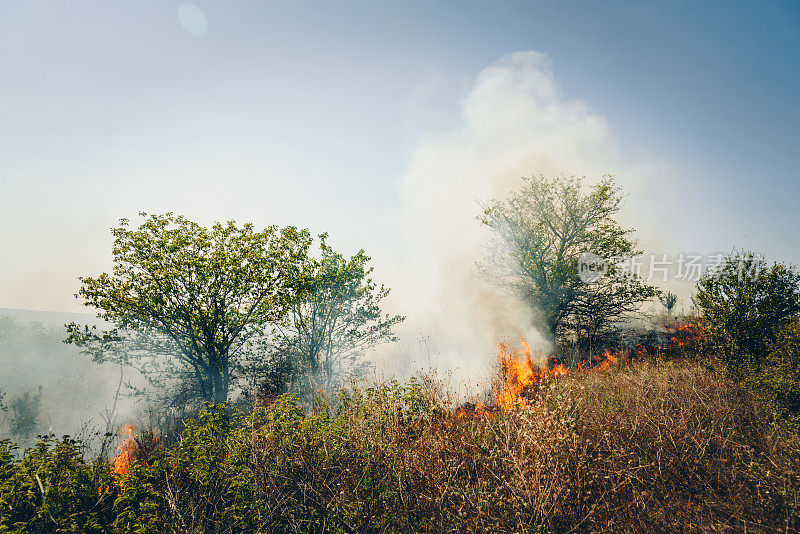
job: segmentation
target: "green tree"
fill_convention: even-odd
[[[705,274],[698,282],[694,302],[700,311],[708,333],[710,348],[729,364],[730,370],[739,374],[760,369],[765,357],[781,328],[800,313],[800,276],[794,268],[778,263],[768,266],[764,259],[749,251],[732,253],[719,268]]]
[[[38,427],[42,394],[42,387],[41,384],[35,392],[25,391],[13,399],[10,404],[11,413],[10,424],[10,428],[11,434],[24,441],[26,441],[34,435]]]
[[[676,294],[670,291],[668,291],[659,295],[659,299],[666,310],[668,314],[671,314],[678,301],[678,298]]]
[[[362,370],[364,352],[380,343],[394,341],[394,327],[405,319],[401,316],[384,314],[381,309],[381,302],[389,293],[389,289],[377,285],[371,277],[373,270],[368,264],[370,259],[362,250],[349,258],[333,250],[327,242],[327,234],[321,234],[318,256],[306,258],[297,299],[290,304],[286,320],[278,326],[277,352],[296,365],[295,369],[303,379],[328,388],[334,386],[337,380]]]
[[[139,370],[156,386],[180,385],[175,401],[184,402],[193,399],[215,402],[225,402],[234,381],[238,362],[251,340],[261,336],[268,325],[281,319],[295,296],[301,266],[311,240],[307,231],[293,227],[279,228],[274,225],[257,232],[251,224],[238,226],[232,221],[206,228],[181,216],[140,214],[144,219],[138,228],[132,228],[128,219],[122,219],[118,227],[112,229],[114,265],[112,273],[81,279],[82,285],[76,297],[98,310],[98,316],[113,326],[104,332],[73,323],[68,326],[68,342],[77,344],[97,361],[112,361],[133,366]]]
[[[501,255],[493,259],[492,267],[499,265],[504,281],[512,286],[531,307],[535,319],[556,341],[573,336],[582,352],[591,350],[595,338],[607,327],[657,294],[655,288],[645,283],[636,275],[623,273],[614,259],[632,257],[642,253],[637,248],[637,242],[631,238],[632,230],[622,228],[614,219],[622,206],[622,195],[611,177],[605,177],[595,185],[585,189],[581,177],[547,179],[541,175],[526,178],[522,189],[512,193],[503,201],[494,200],[485,206],[481,221],[493,230],[498,242],[493,248]],[[581,265],[602,267],[601,271],[581,273]]]

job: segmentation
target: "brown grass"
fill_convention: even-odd
[[[455,415],[439,385],[426,380],[406,388],[388,383],[353,393],[335,414],[320,413],[305,417],[285,398],[249,417],[244,426],[230,435],[215,474],[198,484],[197,461],[173,460],[168,464],[191,466],[154,474],[154,488],[164,481],[170,490],[160,524],[178,524],[183,532],[233,531],[298,532],[795,532],[799,529],[800,442],[788,429],[774,424],[761,403],[722,375],[697,363],[621,364],[604,373],[585,372],[542,382],[526,393],[530,402],[523,408],[490,418]],[[183,448],[198,447],[185,437]]]

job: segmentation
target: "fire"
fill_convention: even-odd
[[[497,357],[500,365],[500,373],[501,381],[493,389],[494,403],[508,412],[516,407],[523,399],[524,392],[533,385],[543,380],[550,379],[566,374],[567,368],[553,358],[546,358],[540,353],[538,359],[548,361],[544,367],[535,364],[531,348],[524,339],[520,339],[520,349],[513,349],[509,343],[500,343]]]
[[[499,343],[497,357],[500,369],[499,377],[492,389],[492,399],[487,405],[480,401],[464,404],[456,410],[456,415],[489,418],[494,418],[496,413],[501,410],[508,412],[527,402],[527,392],[533,387],[541,382],[554,379],[567,374],[568,368],[554,356],[547,356],[543,353],[534,354],[529,344],[521,337],[518,349],[507,343]],[[593,366],[586,368],[578,365],[578,372],[587,372],[592,371],[603,372],[620,359],[607,350],[601,357],[595,357]]]
[[[670,348],[680,348],[701,341],[703,334],[701,330],[695,325],[688,323],[675,322],[675,323],[661,325],[665,330]]]
[[[468,402],[458,407],[455,413],[456,416],[461,417],[486,418],[493,419],[497,410],[496,406],[488,406],[483,402],[479,400],[475,402]]]
[[[608,349],[604,353],[603,359],[598,362],[594,369],[599,372],[605,371],[609,368],[611,364],[615,363],[619,359],[613,355]]]
[[[131,465],[137,454],[138,450],[134,435],[134,428],[130,425],[124,425],[121,430],[121,433],[125,434],[126,438],[120,447],[120,451],[113,460],[113,469],[116,474],[120,475],[124,475],[129,472]]]

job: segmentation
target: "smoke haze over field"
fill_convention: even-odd
[[[534,172],[616,172],[629,194],[632,211],[647,217],[630,222],[649,238],[652,228],[660,230],[664,252],[729,250],[732,245],[754,248],[773,258],[797,262],[797,187],[800,82],[798,6],[790,1],[755,7],[745,2],[658,5],[624,2],[497,2],[493,3],[351,2],[346,10],[336,3],[304,2],[170,3],[133,4],[87,0],[77,9],[69,3],[7,2],[0,4],[0,118],[0,205],[4,231],[0,233],[0,307],[84,312],[73,298],[77,277],[109,270],[110,226],[141,211],[180,213],[203,224],[233,219],[259,225],[292,224],[330,233],[337,249],[353,251],[363,248],[378,260],[397,246],[399,212],[412,210],[396,188],[414,158],[412,173],[423,174],[432,150],[452,150],[460,135],[472,144],[474,161],[499,161],[505,170],[490,170],[495,184]],[[520,50],[538,50],[552,59],[563,94],[540,58],[539,74],[525,79],[522,70],[492,63]],[[658,182],[642,181],[642,172],[627,172],[632,158],[638,170],[669,169]],[[519,98],[518,83],[528,83],[536,99]],[[455,101],[470,92],[460,110]],[[535,122],[523,113],[537,111]]]
[[[393,287],[397,309],[409,316],[403,330],[407,340],[415,334],[433,338],[440,353],[439,365],[447,370],[459,367],[467,373],[491,364],[498,339],[515,339],[524,334],[533,346],[547,351],[549,342],[531,327],[531,312],[516,298],[482,276],[476,267],[486,253],[487,233],[478,220],[482,202],[502,197],[521,184],[520,177],[536,173],[555,175],[586,175],[591,181],[620,167],[616,142],[605,119],[580,101],[564,99],[547,55],[531,51],[509,54],[481,71],[463,99],[461,124],[453,130],[423,140],[414,153],[409,170],[400,184],[403,221],[409,243],[407,262]]]
[[[96,445],[99,437],[96,433],[105,427],[104,417],[112,408],[120,378],[120,367],[93,363],[89,357],[80,354],[77,348],[63,343],[65,336],[63,324],[68,321],[80,321],[86,324],[97,324],[93,316],[88,314],[71,314],[22,310],[0,309],[0,390],[5,394],[3,402],[7,410],[0,414],[0,436],[8,436],[14,412],[10,407],[14,400],[24,393],[35,394],[41,385],[41,404],[32,439],[38,434],[73,435],[85,439],[89,445]],[[117,422],[134,417],[135,409],[132,399],[124,398],[124,388],[117,403],[114,416]],[[135,381],[138,374],[129,369],[124,369],[125,381]],[[13,437],[20,442],[20,436]]]
[[[478,272],[488,237],[478,220],[482,202],[503,197],[530,174],[585,175],[590,182],[612,172],[628,197],[621,219],[649,253],[710,253],[748,246],[777,261],[800,262],[797,236],[800,154],[794,146],[800,135],[800,10],[791,2],[756,7],[749,3],[652,4],[623,2],[351,2],[344,6],[331,2],[133,3],[86,0],[78,10],[71,3],[9,2],[0,4],[0,223],[0,307],[89,313],[74,296],[79,278],[111,271],[113,238],[109,231],[123,216],[137,222],[136,214],[174,212],[206,226],[227,219],[256,226],[292,225],[330,234],[330,245],[348,256],[363,248],[373,259],[375,280],[392,289],[385,311],[405,315],[399,344],[381,346],[379,371],[403,376],[429,365],[472,377],[493,363],[496,341],[525,335],[535,348],[547,349],[547,341],[531,327],[530,310]],[[24,359],[17,350],[0,355],[3,382],[10,395],[44,382],[44,404],[54,420],[95,416],[116,388],[118,368],[97,367],[70,347],[52,344]],[[42,321],[55,332],[67,321],[8,309],[20,322]],[[682,297],[676,309],[688,309],[691,283],[657,283]],[[69,375],[76,390],[70,395],[58,379]]]
[[[563,97],[548,55],[533,51],[510,53],[480,71],[460,100],[460,122],[455,128],[422,136],[412,154],[407,170],[397,185],[400,201],[398,234],[386,234],[386,241],[373,257],[377,267],[376,278],[392,288],[391,311],[408,316],[399,332],[401,345],[384,347],[379,351],[380,371],[405,376],[427,365],[452,372],[460,379],[479,379],[494,361],[497,340],[513,340],[524,335],[536,350],[548,351],[550,342],[532,327],[530,310],[512,294],[492,283],[477,267],[485,257],[488,233],[478,220],[482,202],[502,197],[521,184],[520,178],[533,173],[583,175],[594,181],[605,173],[622,171],[619,177],[626,188],[637,189],[648,175],[642,166],[624,165],[608,121],[584,102]],[[84,366],[88,375],[97,367]],[[394,253],[381,255],[394,245]],[[116,375],[103,372],[113,382]],[[635,175],[639,182],[628,179]]]

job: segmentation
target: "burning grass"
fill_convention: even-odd
[[[534,356],[530,346],[524,339],[520,339],[520,345],[518,349],[513,348],[509,343],[500,344],[497,358],[500,371],[493,388],[493,402],[505,411],[510,411],[524,401],[526,392],[529,388],[546,380],[565,375],[567,371],[564,365],[554,360],[548,360],[543,354],[539,354],[539,360],[547,360],[544,365],[534,364]]]
[[[558,380],[538,381],[538,387],[513,403],[514,409],[499,411],[494,419],[466,419],[464,426],[448,418],[430,425],[413,444],[414,482],[410,498],[425,511],[420,516],[426,531],[572,531],[773,531],[798,529],[798,438],[770,425],[769,416],[751,396],[720,375],[698,364],[636,364],[609,372],[560,373]],[[594,371],[606,371],[601,363]]]
[[[188,425],[179,443],[168,447],[152,440],[152,447],[140,447],[114,502],[115,532],[399,532],[744,531],[753,532],[796,531],[800,526],[800,442],[788,429],[775,425],[763,404],[721,374],[701,363],[610,363],[606,371],[542,372],[513,350],[513,362],[504,384],[523,384],[510,408],[484,406],[491,417],[461,417],[438,381],[423,378],[408,385],[385,383],[350,392],[332,408],[320,403],[312,414],[305,414],[289,396],[244,416],[216,406]],[[511,391],[501,387],[494,392],[498,400]]]
[[[556,366],[533,374],[534,364],[506,347],[500,354],[507,356],[505,387],[495,391],[499,408],[484,408],[492,417],[458,417],[437,382],[423,379],[407,387],[388,383],[352,393],[334,413],[323,407],[306,417],[288,397],[235,423],[222,411],[189,429],[166,472],[154,473],[148,483],[159,489],[159,508],[168,520],[194,531],[218,531],[214,525],[238,523],[246,531],[398,531],[402,532],[649,531],[771,531],[798,528],[798,438],[771,425],[769,416],[746,391],[698,363],[634,364],[581,372],[561,372]],[[242,500],[237,514],[218,512],[236,505],[229,495],[235,490]],[[211,465],[206,458],[221,456]]]
[[[491,399],[474,402],[469,402],[459,407],[455,413],[460,416],[493,417],[500,411],[509,412],[532,402],[536,389],[546,385],[550,381],[566,375],[568,371],[567,367],[554,356],[541,353],[535,354],[525,339],[521,337],[517,348],[506,342],[499,344],[497,356],[498,372],[493,382]],[[595,372],[604,372],[620,359],[606,350],[603,355],[594,359],[591,365],[581,365],[572,372],[578,373]]]
[[[131,465],[136,458],[138,450],[135,439],[133,426],[125,424],[122,428],[122,434],[125,435],[125,439],[121,445],[119,451],[113,460],[112,464],[112,468],[115,473],[120,476],[126,475],[129,472]]]

